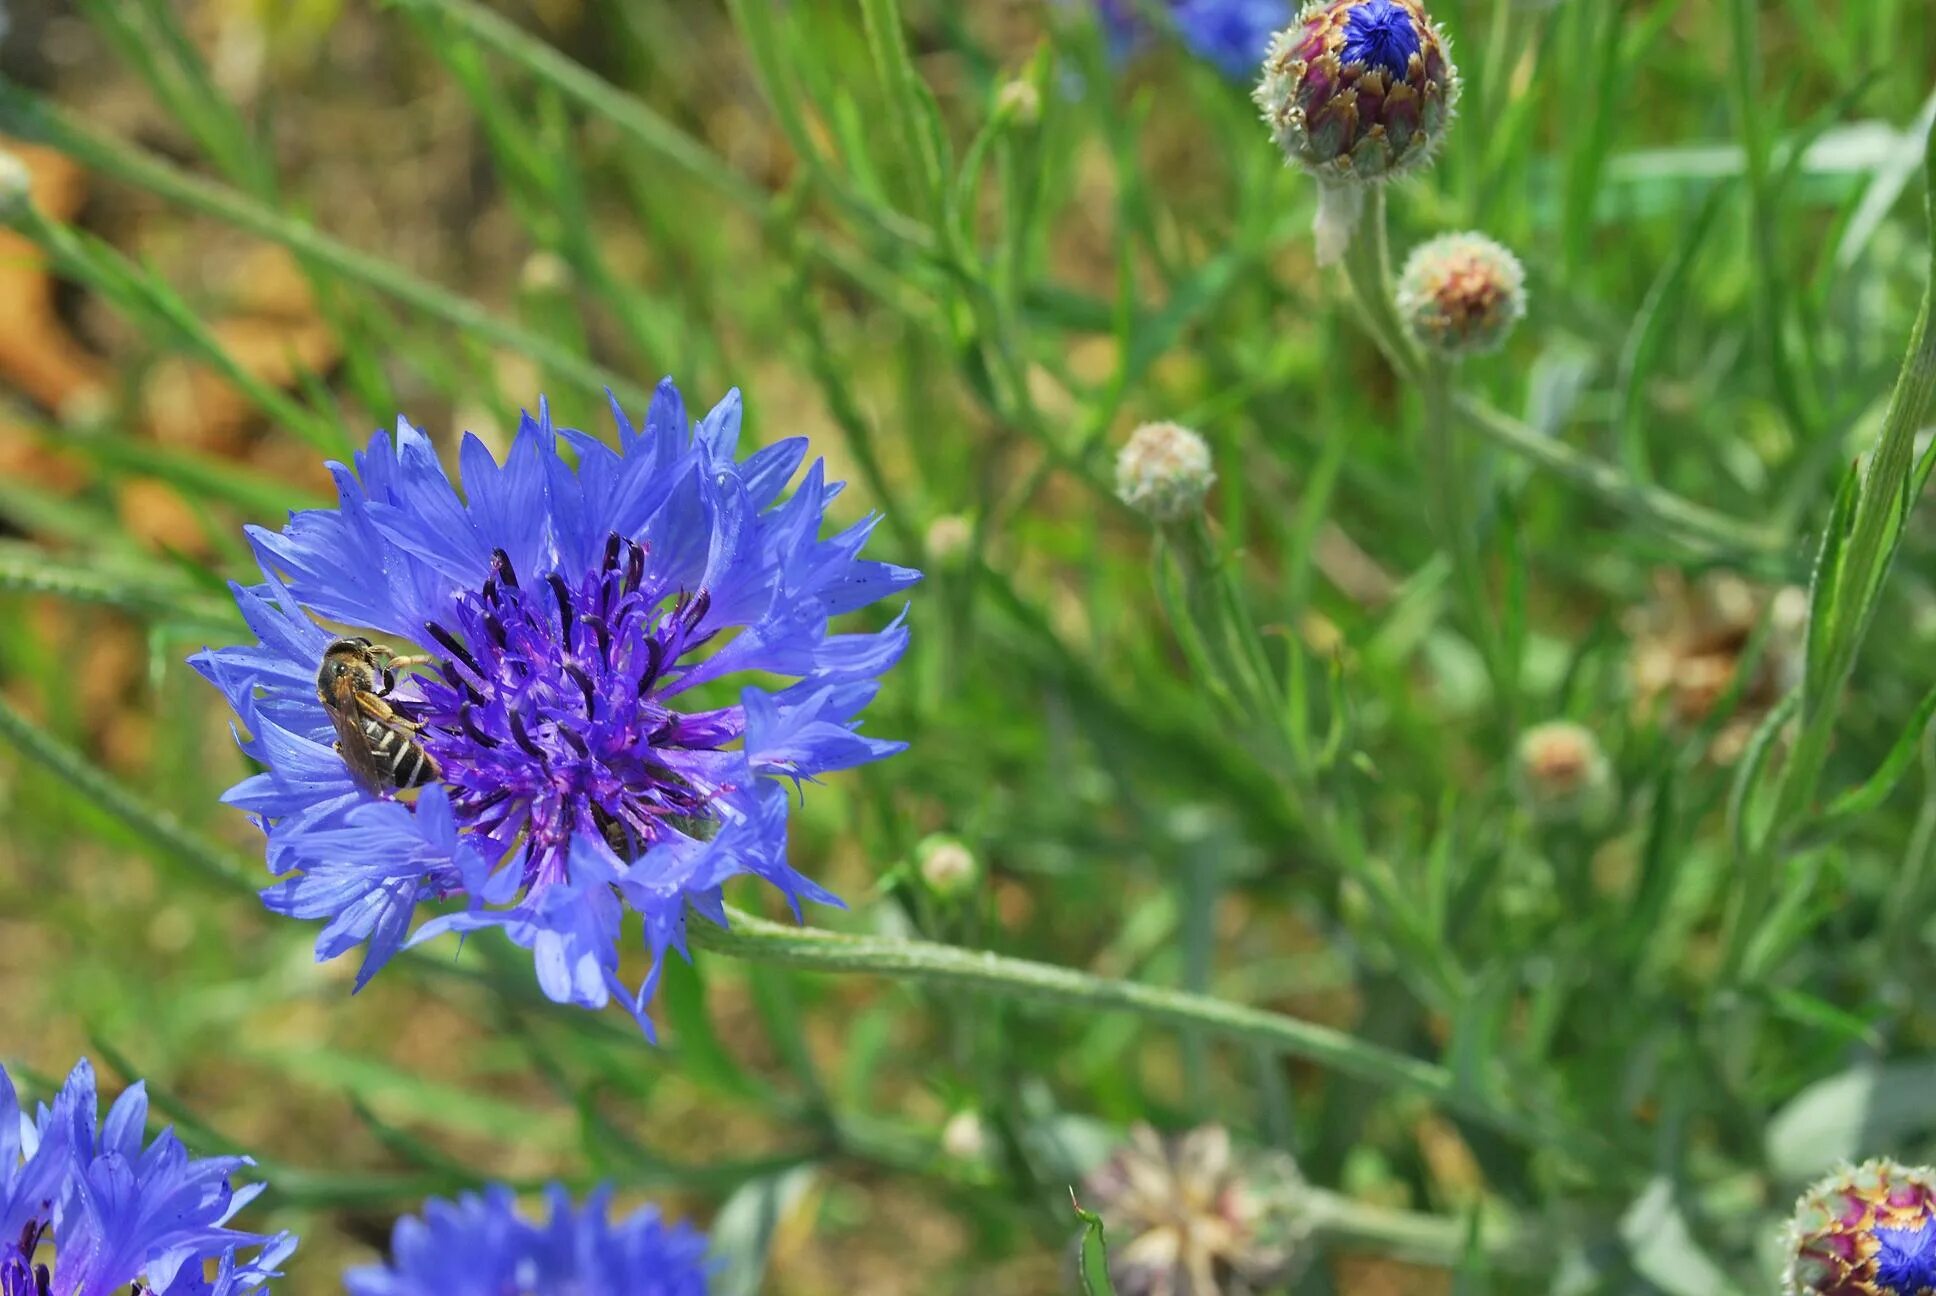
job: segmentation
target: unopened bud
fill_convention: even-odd
[[[1535,818],[1547,823],[1577,823],[1590,826],[1603,822],[1613,807],[1615,783],[1611,765],[1595,734],[1573,722],[1557,721],[1533,727],[1523,733],[1517,746],[1515,773],[1522,799]]]
[[[1209,448],[1198,433],[1173,422],[1153,422],[1138,427],[1118,455],[1116,467],[1116,490],[1122,501],[1157,523],[1176,522],[1199,510],[1216,477]]]
[[[983,1160],[988,1152],[988,1138],[985,1123],[977,1112],[971,1109],[965,1109],[955,1113],[946,1123],[941,1133],[941,1146],[944,1153],[955,1160],[971,1162]]]
[[[1004,83],[997,92],[994,111],[996,119],[1025,129],[1036,127],[1040,120],[1042,107],[1040,91],[1031,81],[1016,77]]]
[[[12,223],[25,214],[31,202],[32,186],[32,174],[23,159],[11,150],[0,149],[0,223]]]
[[[1511,252],[1496,242],[1478,233],[1459,233],[1438,237],[1416,248],[1405,263],[1396,291],[1396,305],[1412,334],[1425,348],[1447,357],[1483,353],[1498,349],[1526,311],[1525,271]]]
[[[915,852],[917,867],[924,883],[937,897],[952,898],[965,893],[975,885],[979,875],[978,862],[966,846],[956,838],[943,835],[932,835],[918,844]]]
[[[960,514],[945,514],[935,518],[930,524],[924,538],[924,547],[929,563],[936,567],[951,567],[966,554],[973,541],[974,526],[970,519]]]

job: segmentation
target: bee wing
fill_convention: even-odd
[[[326,704],[325,709],[338,736],[337,749],[346,766],[359,784],[372,793],[380,793],[385,785],[385,780],[364,730],[362,713],[359,708]]]

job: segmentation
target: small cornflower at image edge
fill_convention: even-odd
[[[801,902],[842,903],[787,862],[788,807],[803,784],[904,748],[858,732],[859,717],[906,646],[905,609],[878,632],[831,633],[830,620],[908,589],[920,573],[859,556],[878,519],[870,516],[823,538],[826,509],[840,490],[816,460],[782,499],[807,451],[803,437],[782,440],[740,459],[741,402],[736,391],[695,424],[668,380],[637,429],[613,400],[618,446],[553,423],[546,403],[525,417],[501,463],[472,435],[459,448],[462,496],[425,434],[405,421],[333,472],[338,506],[297,512],[281,530],[248,529],[262,581],[232,588],[255,641],[196,654],[190,664],[220,689],[238,715],[242,750],[263,767],[225,795],[265,831],[272,911],[325,924],[315,946],[319,961],[365,947],[358,989],[407,943],[494,927],[531,952],[540,986],[551,999],[598,1009],[616,995],[650,1035],[646,1009],[668,948],[684,954],[687,907],[724,926],[723,883],[744,874],[772,883],[800,915]],[[635,988],[619,977],[620,928],[628,908],[642,915],[651,966]],[[458,906],[409,931],[420,904],[439,901]]]
[[[611,1187],[601,1185],[576,1206],[565,1189],[555,1185],[546,1190],[544,1214],[534,1220],[519,1212],[514,1194],[503,1185],[490,1185],[479,1193],[426,1201],[420,1214],[399,1218],[393,1229],[390,1254],[383,1262],[352,1268],[343,1275],[348,1296],[490,1296],[512,1292],[533,1296],[706,1296],[716,1263],[709,1258],[707,1238],[687,1223],[668,1224],[657,1207],[649,1204],[614,1218]]]
[[[31,1116],[22,1109],[9,1072],[0,1066],[0,1292],[7,1296],[122,1296],[130,1291],[158,1296],[231,1296],[263,1286],[297,1245],[290,1234],[265,1235],[229,1228],[230,1219],[261,1192],[263,1184],[234,1186],[234,1176],[253,1163],[244,1156],[192,1157],[171,1128],[145,1139],[149,1103],[142,1082],[127,1086],[100,1120],[96,1076],[85,1058],[75,1065],[50,1106],[42,1103]]]
[[[1439,236],[1412,250],[1401,272],[1394,297],[1399,313],[1414,338],[1432,353],[1450,357],[1487,353],[1499,348],[1528,310],[1524,268],[1508,248],[1481,234],[1466,232]]]

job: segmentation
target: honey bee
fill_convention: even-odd
[[[395,668],[420,664],[427,659],[402,657],[362,636],[334,639],[325,649],[317,678],[317,693],[337,733],[336,749],[355,778],[371,792],[418,787],[436,780],[441,772],[437,762],[413,737],[421,727],[403,717],[385,699],[396,686]]]

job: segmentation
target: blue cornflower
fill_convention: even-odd
[[[858,557],[876,518],[821,538],[826,507],[840,489],[815,461],[789,499],[779,500],[806,452],[800,437],[736,458],[742,407],[735,391],[693,428],[671,382],[660,384],[640,431],[613,401],[619,447],[527,415],[501,465],[474,436],[461,446],[462,498],[423,433],[400,419],[395,439],[378,433],[351,469],[333,464],[339,507],[295,513],[282,531],[249,530],[264,580],[234,593],[257,642],[196,654],[192,664],[224,692],[247,730],[242,749],[266,767],[226,795],[266,829],[271,910],[327,923],[316,943],[320,960],[366,945],[358,988],[404,945],[419,902],[460,896],[465,907],[423,924],[413,940],[498,926],[533,954],[540,985],[553,1000],[599,1008],[616,992],[641,1022],[667,948],[684,949],[686,905],[723,925],[722,883],[737,874],[757,874],[798,902],[840,902],[786,863],[788,785],[888,755],[904,745],[860,736],[856,719],[907,642],[901,619],[879,633],[829,634],[829,619],[907,588],[918,572]],[[388,720],[375,736],[406,735],[423,755],[414,799],[351,773],[320,691],[318,663],[345,640],[318,620],[358,628],[390,652],[428,654],[425,674],[376,668]],[[642,913],[652,968],[635,991],[618,979],[618,935],[626,907]],[[794,678],[777,690],[746,676]]]
[[[656,1207],[644,1206],[614,1223],[609,1218],[611,1189],[598,1188],[577,1208],[561,1186],[547,1190],[548,1220],[536,1224],[518,1215],[511,1191],[492,1185],[482,1195],[464,1194],[454,1202],[431,1198],[420,1217],[400,1218],[394,1229],[389,1263],[351,1269],[344,1277],[349,1296],[499,1296],[510,1291],[525,1296],[706,1296],[709,1268],[705,1237],[685,1223],[667,1226]]]
[[[1155,8],[1167,9],[1168,17],[1187,48],[1235,80],[1253,78],[1275,31],[1291,21],[1291,0],[1160,0]],[[1142,34],[1142,0],[1098,0],[1100,16],[1115,48],[1126,49]]]
[[[171,1128],[143,1146],[148,1101],[140,1082],[126,1089],[99,1123],[95,1076],[84,1059],[75,1066],[51,1108],[42,1105],[30,1122],[22,1111],[9,1075],[0,1067],[0,1296],[107,1296],[132,1290],[159,1296],[233,1296],[262,1284],[296,1245],[287,1233],[271,1237],[227,1228],[227,1221],[260,1191],[261,1184],[234,1189],[230,1176],[252,1162],[242,1157],[191,1158]],[[209,1260],[218,1262],[213,1280],[203,1270]],[[253,1248],[252,1258],[238,1257],[239,1248]]]
[[[1347,12],[1341,58],[1346,63],[1359,63],[1383,69],[1395,78],[1405,78],[1412,56],[1421,50],[1421,40],[1414,16],[1393,0],[1368,0]]]

